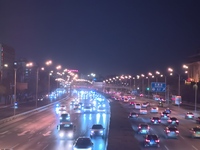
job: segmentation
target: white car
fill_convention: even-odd
[[[142,107],[143,107],[145,108],[149,106],[149,102],[144,102],[146,103],[142,103]]]
[[[159,111],[158,107],[152,107],[150,112],[153,113],[158,113],[158,109]]]
[[[143,108],[139,110],[140,114],[147,114],[147,109],[143,109]]]
[[[135,105],[135,109],[141,109],[141,104],[140,103],[136,103]]]

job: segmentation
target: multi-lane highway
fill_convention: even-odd
[[[4,124],[0,125],[0,149],[26,150],[68,150],[72,149],[73,144],[75,139],[82,136],[90,137],[90,130],[93,124],[102,124],[105,129],[104,133],[106,138],[92,138],[93,146],[94,150],[106,150],[107,140],[109,121],[110,119],[109,104],[106,104],[106,113],[99,113],[95,111],[89,112],[78,111],[69,106],[72,99],[64,99],[60,105],[67,105],[67,112],[69,112],[71,116],[71,121],[76,127],[74,140],[64,140],[59,137],[58,133],[57,126],[60,122],[59,121],[59,116],[55,110],[56,105],[44,109],[37,113],[33,114],[30,116],[8,122]]]
[[[199,141],[200,139],[195,139],[191,138],[189,130],[191,128],[197,126],[195,119],[185,119],[185,115],[187,111],[190,111],[184,108],[172,105],[165,105],[164,109],[163,107],[159,107],[159,113],[150,113],[150,108],[158,105],[158,101],[149,100],[142,98],[138,98],[140,99],[132,100],[136,103],[142,103],[147,101],[150,102],[150,107],[147,108],[148,113],[145,115],[139,115],[139,119],[130,119],[130,122],[132,126],[132,128],[134,132],[134,137],[139,143],[140,149],[146,149],[143,144],[144,142],[144,136],[139,134],[137,134],[138,125],[141,123],[146,123],[150,125],[150,133],[155,134],[157,134],[160,140],[160,148],[156,148],[156,149],[169,150],[200,150],[200,146]],[[167,120],[165,120],[161,119],[161,124],[155,125],[150,123],[150,118],[154,117],[160,117],[160,112],[164,111],[165,108],[168,107],[173,111],[170,115],[172,117],[176,117],[179,121],[180,125],[178,127],[179,132],[179,136],[177,139],[173,138],[166,138],[164,130],[167,125],[168,127]],[[127,118],[129,113],[133,111],[139,113],[139,110],[134,109],[134,107],[129,105],[129,103],[119,102],[127,112]],[[198,113],[194,113],[195,117],[199,117]],[[151,148],[148,149],[155,149],[155,147]]]

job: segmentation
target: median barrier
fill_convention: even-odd
[[[61,98],[63,99],[54,102],[41,107],[35,108],[37,109],[32,109],[32,110],[21,113],[10,117],[6,118],[0,120],[0,125],[7,122],[11,121],[17,118],[19,118],[26,115],[31,114],[32,116],[32,113],[37,113],[37,112],[42,110],[43,109],[47,108],[57,103],[58,102],[60,102],[64,100],[66,98]]]

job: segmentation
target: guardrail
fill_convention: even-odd
[[[15,115],[7,118],[3,119],[0,120],[0,124],[2,124],[8,122],[17,118],[19,118],[26,115],[33,113],[35,113],[39,112],[43,109],[48,108],[48,107],[53,105],[57,103],[58,102],[60,102],[64,100],[65,99],[67,98],[63,98],[59,100],[54,102],[41,107],[28,111]]]

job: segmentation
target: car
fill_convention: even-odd
[[[166,103],[166,100],[164,98],[160,98],[160,102],[161,101],[164,103]]]
[[[160,143],[158,136],[155,134],[149,134],[147,135],[146,135],[144,143],[144,147],[153,146],[160,147],[159,141]]]
[[[167,121],[169,125],[179,125],[179,120],[175,117],[170,117],[168,121]]]
[[[75,100],[72,100],[70,103],[70,105],[74,105],[75,104]]]
[[[38,99],[38,101],[43,101],[45,98],[45,96],[39,96]]]
[[[129,105],[134,106],[135,104],[135,102],[129,102]]]
[[[166,110],[165,108],[165,112],[169,113],[170,115],[171,113],[171,111],[168,107]]]
[[[74,110],[80,110],[81,109],[81,105],[79,104],[74,104]]]
[[[191,128],[190,131],[190,135],[193,139],[194,138],[198,137],[199,139],[200,135],[200,127],[198,126]]]
[[[69,123],[65,124],[61,124],[57,125],[58,133],[59,137],[63,139],[63,138],[72,139],[74,138],[75,126],[74,127],[73,123]]]
[[[139,103],[135,104],[135,109],[141,109],[141,105],[142,104]]]
[[[100,124],[94,124],[91,129],[90,136],[92,138],[97,136],[101,136],[103,139],[104,135],[104,129],[102,125]]]
[[[90,138],[88,137],[78,137],[77,140],[76,139],[73,146],[73,150],[92,150],[93,146],[93,144]]]
[[[191,112],[187,112],[185,116],[185,119],[194,119],[194,114]]]
[[[179,132],[177,128],[178,127],[172,126],[168,126],[170,127],[166,127],[164,131],[167,139],[168,138],[170,137],[173,138],[177,138],[179,134]]]
[[[129,99],[128,98],[124,98],[123,102],[128,103],[129,101]]]
[[[68,108],[64,105],[60,105],[62,106],[59,106],[59,110],[66,110]]]
[[[140,114],[147,114],[147,109],[141,108],[139,111]]]
[[[84,106],[83,110],[85,111],[83,112],[92,112],[92,106],[91,106],[87,105],[89,106]]]
[[[164,111],[164,112],[161,113],[161,118],[164,119],[169,119],[169,113],[168,113]]]
[[[138,114],[135,112],[131,112],[128,117],[129,118],[138,118]]]
[[[64,124],[69,122],[70,120],[70,114],[68,113],[64,114],[61,114],[60,117],[60,123]]]
[[[138,128],[137,133],[140,134],[149,134],[150,130],[150,128],[148,124],[142,123],[138,125]]]
[[[99,106],[97,110],[99,112],[106,112],[106,108],[102,106]]]
[[[150,111],[152,113],[158,113],[158,109],[159,111],[158,107],[152,107]]]
[[[147,107],[150,105],[149,102],[144,102],[146,103],[142,103],[142,107],[146,108]]]
[[[200,124],[200,117],[197,117],[196,119],[196,123]]]
[[[150,119],[152,124],[160,124],[161,122],[160,118],[158,117],[153,117],[151,118]]]

